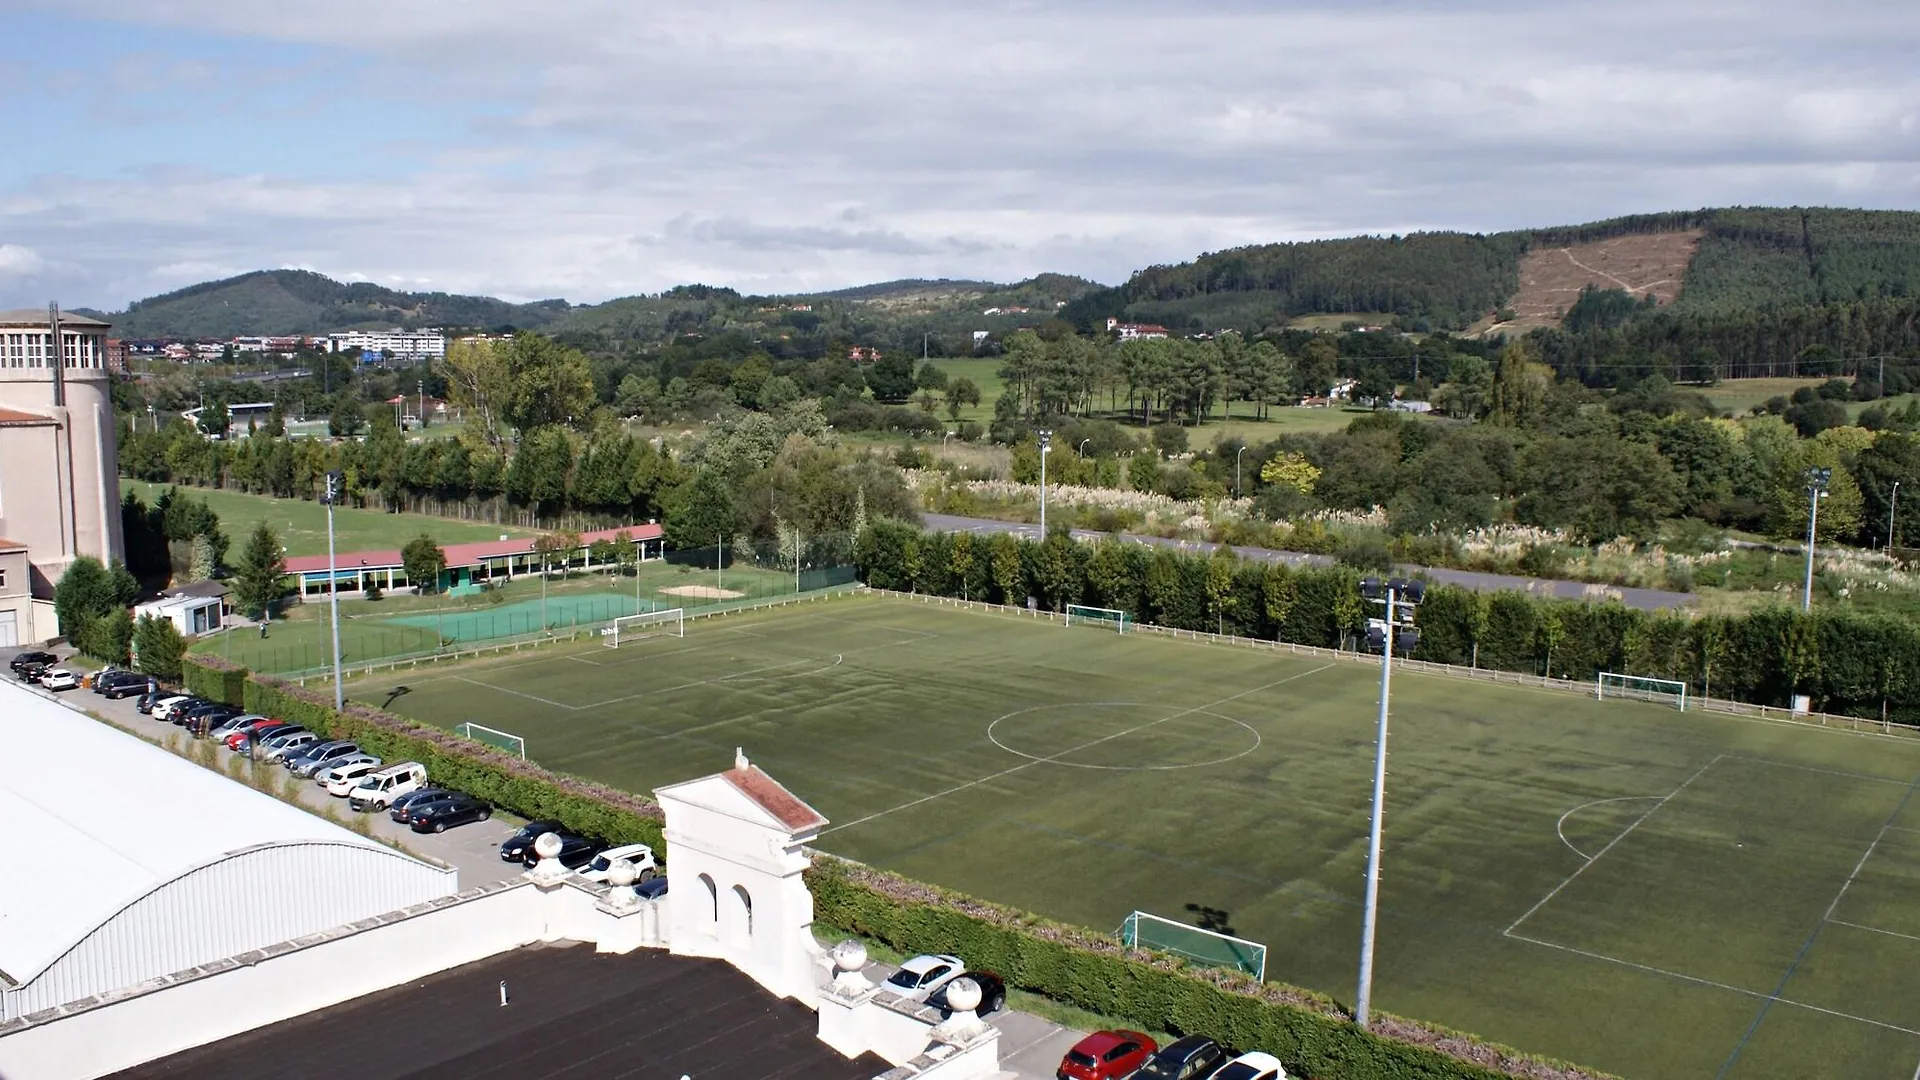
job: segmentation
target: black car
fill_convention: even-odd
[[[197,728],[202,718],[207,718],[210,726],[225,718],[238,714],[238,710],[223,703],[209,702],[184,710],[177,708],[173,711],[170,717],[171,722],[182,727]]]
[[[975,1015],[985,1016],[1003,1009],[1006,1002],[1006,991],[1004,980],[993,971],[968,970],[963,977],[973,979],[981,989],[981,999]],[[951,1009],[946,1000],[946,994],[953,983],[948,981],[927,997],[927,1004],[942,1011],[943,1014],[951,1014]],[[1197,1077],[1206,1073],[1196,1073]]]
[[[455,792],[434,800],[413,803],[409,812],[410,827],[416,832],[443,832],[446,828],[472,822],[489,820],[492,809],[485,801],[463,793]]]
[[[37,682],[42,674],[53,667],[52,662],[34,661],[13,668],[16,678],[25,682]]]
[[[636,894],[640,899],[654,899],[667,895],[668,891],[668,879],[664,876],[656,876],[645,881],[637,882],[633,887]]]
[[[173,696],[173,691],[158,688],[142,692],[135,706],[138,712],[150,715],[157,704],[168,697]]]
[[[392,821],[402,824],[408,823],[408,808],[416,804],[421,804],[451,795],[452,791],[435,787],[429,787],[410,792],[395,799],[389,807],[389,816]]]
[[[562,865],[571,870],[584,866],[609,845],[601,841],[566,833],[558,833],[562,845],[557,858]],[[542,861],[530,842],[521,860],[524,866],[532,868]]]
[[[96,677],[92,687],[95,693],[110,698],[121,698],[138,693],[144,693],[152,681],[150,676],[143,673],[122,670],[102,674]]]
[[[116,669],[110,668],[95,673],[91,682],[91,688],[96,694],[104,693],[107,688],[118,682],[133,679],[144,683],[148,677],[143,674],[134,672],[124,669]]]
[[[27,651],[15,655],[10,661],[10,668],[17,673],[21,672],[23,668],[31,664],[38,664],[43,667],[55,664],[58,660],[57,655],[49,652],[41,651]]]
[[[1161,1047],[1134,1076],[1134,1080],[1188,1080],[1188,1078],[1209,1076],[1231,1057],[1230,1053],[1211,1038],[1200,1035],[1189,1035]]]
[[[548,832],[565,832],[564,826],[560,822],[549,820],[536,820],[528,823],[502,843],[499,850],[501,859],[508,862],[523,862],[526,855],[531,851],[532,845],[539,835]]]

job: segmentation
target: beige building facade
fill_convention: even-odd
[[[107,365],[106,322],[77,316],[58,316],[60,348],[54,348],[54,319],[48,311],[0,311],[0,537],[26,552],[26,596],[43,602],[40,619],[15,619],[18,644],[42,641],[58,635],[48,604],[55,583],[75,559],[84,554],[108,562],[125,556],[119,514],[116,432]],[[6,608],[16,587],[10,576],[6,589],[0,589],[0,609]]]

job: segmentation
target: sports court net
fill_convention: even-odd
[[[648,638],[667,636],[684,638],[685,634],[685,613],[682,607],[615,618],[607,627],[602,629],[603,645],[612,648]]]
[[[1069,604],[1065,610],[1065,622],[1068,627],[1076,624],[1109,626],[1123,635],[1130,620],[1126,612],[1120,610]]]
[[[1687,686],[1683,681],[1661,679],[1606,672],[1600,672],[1596,678],[1596,697],[1603,700],[1608,698],[1638,700],[1673,705],[1684,712],[1687,702]]]
[[[472,723],[463,723],[456,729],[457,733],[469,738],[515,754],[524,760],[526,756],[525,741],[522,737],[483,725]]]
[[[1265,945],[1136,910],[1128,916],[1117,934],[1126,946],[1170,953],[1195,964],[1241,971],[1263,982],[1267,949]]]

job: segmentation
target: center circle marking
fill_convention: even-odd
[[[1205,709],[1182,710],[1177,716],[1197,715],[1211,717],[1237,726],[1252,736],[1252,744],[1239,752],[1200,762],[1166,764],[1108,765],[1078,762],[1063,759],[1062,755],[1109,741],[1116,741],[1156,725],[1159,721],[1144,722],[1138,729],[1122,732],[1051,755],[1036,754],[1021,750],[1003,741],[998,729],[1005,722],[1037,712],[1062,709],[1160,708],[1149,703],[1125,702],[1072,702],[1034,706],[1007,713],[991,722],[986,730],[989,740],[1005,751],[1028,760],[1076,768],[1110,771],[1166,771],[1198,768],[1226,763],[1249,755],[1260,747],[1262,739],[1258,731],[1244,721]]]

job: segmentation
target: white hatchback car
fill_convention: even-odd
[[[40,679],[41,685],[48,690],[61,691],[77,688],[80,684],[80,677],[74,672],[66,669],[56,668],[44,672]]]
[[[949,954],[917,955],[903,962],[897,972],[886,980],[883,988],[901,997],[914,1001],[925,1001],[933,992],[966,972],[965,964],[957,957]]]
[[[652,879],[658,872],[657,862],[650,846],[643,844],[629,844],[608,849],[595,856],[591,862],[577,871],[582,877],[595,882],[606,882],[614,860],[624,860],[632,864],[637,873],[636,878],[639,882]]]
[[[159,700],[154,707],[150,716],[157,721],[168,721],[174,709],[182,704],[193,700],[192,695],[176,695]]]
[[[348,797],[355,787],[365,778],[382,766],[377,759],[333,767],[324,772],[319,780],[329,794],[341,798]]]
[[[1287,1080],[1288,1075],[1277,1058],[1264,1052],[1249,1052],[1233,1059],[1212,1075],[1211,1080]]]

